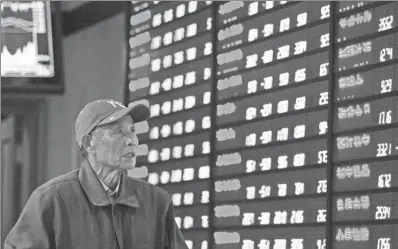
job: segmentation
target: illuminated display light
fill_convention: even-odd
[[[164,47],[170,46],[177,42],[181,42],[187,39],[197,36],[206,32],[210,32],[211,27],[210,22],[211,9],[204,11],[188,17],[184,20],[168,24],[168,25],[160,29],[152,30],[141,33],[136,35],[129,38],[129,57],[132,58],[151,51],[166,48]]]
[[[217,202],[228,202],[240,200],[247,200],[269,198],[288,198],[294,196],[308,195],[321,194],[325,194],[327,191],[326,168],[309,169],[305,170],[305,169],[295,172],[281,172],[263,175],[253,175],[236,178],[217,180],[214,186],[215,190],[214,199]]]
[[[369,4],[375,3],[371,1],[342,1],[337,3],[337,11],[338,13],[342,13],[354,10],[360,8]]]
[[[208,105],[208,93],[210,90],[210,84],[199,84],[196,86],[191,88],[184,91],[173,91],[167,94],[161,95],[163,96],[158,96],[149,102],[151,103],[150,107],[151,117],[154,118],[160,117],[174,113],[180,113],[196,108],[203,107]]]
[[[279,10],[265,15],[261,15],[255,18],[239,23],[233,24],[233,25],[221,28],[218,32],[218,51],[222,51],[228,49],[261,39],[268,37],[270,38],[275,35],[296,28],[303,28],[307,25],[323,19],[324,15],[324,9],[330,8],[329,3],[325,2],[306,2],[295,5],[293,9],[285,8]]]
[[[337,77],[336,82],[335,93],[337,102],[370,96],[381,97],[386,94],[392,92],[398,91],[398,64],[393,64],[395,65],[381,67],[379,68],[358,72],[343,76]]]
[[[157,81],[150,84],[150,88],[149,93],[151,95],[155,95],[161,92],[162,91],[166,92],[172,90],[180,88],[184,85],[188,86],[193,84],[197,81],[196,80],[197,71],[190,71],[186,73],[184,74],[186,75],[180,74],[175,76],[171,78],[167,78],[161,82]],[[205,67],[203,71],[203,77],[204,75],[203,80],[207,80],[211,77],[208,73],[209,68]]]
[[[164,50],[153,52],[150,54],[154,54],[153,58],[151,61],[151,71],[155,72],[185,63],[187,63],[198,58],[212,54],[212,45],[210,41],[210,35],[205,35],[186,45],[181,45],[176,47],[168,48]]]
[[[398,144],[396,123],[398,100],[396,96],[398,71],[396,52],[397,46],[397,2],[345,2],[308,2],[268,1],[256,2],[234,1],[220,3],[186,18],[188,6],[166,4],[159,18],[162,27],[142,32],[132,38],[130,58],[138,67],[129,74],[131,98],[138,96],[150,100],[152,117],[145,132],[141,132],[139,138],[148,148],[148,154],[137,157],[138,164],[148,166],[148,181],[169,192],[177,211],[184,210],[176,219],[191,249],[303,249],[307,248],[326,249],[330,245],[331,249],[369,248],[388,249],[398,247],[392,223],[397,223],[396,204],[398,186],[396,165]],[[188,235],[212,227],[213,235],[206,230],[202,238]],[[187,40],[187,26],[196,23],[191,29],[196,36]],[[330,227],[334,233],[327,244],[326,238]],[[388,232],[380,233],[375,231],[388,226]],[[197,207],[203,207],[206,212],[192,211]],[[144,55],[152,50],[156,56]],[[333,210],[327,210],[329,202]],[[174,21],[178,15],[180,22]]]
[[[326,235],[325,228],[320,226],[318,227],[311,226],[313,227],[288,228],[290,227],[278,228],[243,228],[230,230],[217,230],[214,234],[215,244],[214,249],[231,249],[254,248],[258,245],[258,248],[288,248],[292,243],[301,246],[298,248],[326,248]]]
[[[341,18],[336,22],[338,22],[335,40],[338,42],[342,42],[370,34],[374,34],[398,27],[397,22],[398,21],[393,18],[398,16],[398,2],[393,2],[388,4],[387,4],[374,8],[355,13]]]
[[[338,196],[334,198],[334,204],[333,217],[334,221],[371,221],[394,220],[398,220],[398,214],[393,210],[396,210],[398,205],[396,201],[398,193],[371,194],[350,195]]]
[[[307,30],[300,31],[284,35],[277,38],[257,43],[217,55],[217,64],[218,62],[217,73],[218,76],[238,71],[243,69],[256,68],[273,62],[297,56],[318,49],[324,48],[329,46],[329,24],[323,24],[318,26],[312,27]]]
[[[347,225],[343,226],[338,226],[334,227],[333,232],[332,238],[334,238],[333,245],[332,249],[346,249],[360,246],[361,247],[369,245],[374,245],[373,249],[374,248],[393,248],[398,242],[394,236],[395,232],[398,228],[398,225]]]
[[[391,60],[398,58],[396,51],[398,50],[398,34],[392,34],[372,39],[369,39],[340,47],[337,50],[337,55],[336,66],[339,71],[346,71],[354,68],[358,68],[363,67],[368,65],[379,64],[385,63]]]
[[[267,11],[271,11],[272,9],[286,4],[289,1],[257,1],[253,2],[241,1],[229,1],[219,5],[218,10],[218,26],[220,27],[229,23],[234,22],[243,18],[250,16],[254,17],[258,15]],[[271,12],[263,15],[271,14],[273,13]],[[297,6],[290,6],[294,8]]]
[[[261,226],[295,224],[301,224],[326,223],[326,197],[317,197],[319,198],[303,199],[267,202],[255,202],[235,204],[232,205],[228,204],[218,205],[214,208],[215,212],[215,225],[217,228],[236,227],[243,226],[248,227],[257,225]],[[311,201],[311,205],[307,204]]]
[[[336,132],[361,128],[380,127],[384,125],[393,124],[398,122],[398,97],[392,97],[390,98],[384,98],[382,99],[364,102],[336,107],[335,114],[335,121],[333,130]]]
[[[209,203],[209,191],[208,184],[204,182],[199,182],[195,183],[191,183],[167,185],[161,185],[161,188],[167,191],[171,196],[173,200],[173,204],[176,206],[185,206],[203,204]],[[175,177],[173,171],[171,178]]]
[[[172,159],[177,159],[193,157],[193,156],[206,155],[210,153],[210,142],[209,133],[201,133],[203,134],[189,136],[185,136],[182,138],[170,138],[172,139],[154,141],[147,144],[149,153],[145,156],[137,156],[137,163],[140,164],[154,163],[171,160]]]
[[[334,162],[338,162],[351,160],[356,159],[372,159],[381,157],[394,156],[398,155],[398,129],[396,128],[394,129],[389,129],[377,131],[364,132],[347,135],[339,136],[335,139],[334,144]]]
[[[211,111],[209,107],[205,107],[203,108],[195,109],[191,111],[187,111],[183,112],[179,115],[177,120],[173,115],[147,121],[150,127],[146,133],[139,134],[138,137],[141,142],[149,140],[155,140],[164,138],[172,136],[176,136],[195,132],[208,129],[211,125],[210,111]]]
[[[184,238],[186,242],[189,249],[209,249],[208,245],[209,243],[208,232],[191,230],[188,230],[184,231]]]
[[[148,168],[148,182],[155,185],[163,185],[160,181],[160,175],[165,171],[169,172],[170,177],[174,174],[172,173],[180,170],[182,174],[181,178],[181,182],[189,182],[195,180],[204,180],[210,178],[210,173],[209,158],[205,156],[200,158],[180,160],[172,162],[164,162],[160,165],[156,166],[152,166]]]
[[[184,169],[179,169],[171,171],[171,173],[167,171],[163,171],[160,173],[153,172],[149,173],[148,182],[155,185],[165,184],[169,183],[169,181],[172,183],[184,181],[190,181],[194,180],[195,176],[195,170],[192,168],[186,168]],[[206,179],[210,177],[210,171],[209,166],[201,166],[197,171],[197,178],[200,179]]]
[[[167,4],[163,4],[158,6],[154,6],[154,8],[148,8],[142,12],[134,13],[130,16],[129,26],[129,34],[132,36],[151,29],[153,28],[157,28],[164,25],[168,25],[172,22],[179,22],[180,19],[189,15],[191,15],[209,6],[203,1],[191,1],[183,3],[175,2],[171,2]],[[182,9],[185,8],[184,15],[182,15]],[[134,9],[134,4],[129,8]],[[181,7],[183,4],[185,7]]]
[[[342,164],[335,166],[334,165],[335,181],[333,189],[337,192],[347,191],[364,190],[386,189],[390,188],[394,188],[398,187],[398,167],[396,167],[396,161],[380,161],[378,162],[372,161],[368,162],[360,163]]]
[[[188,61],[194,60],[197,56],[197,49],[196,47],[192,47],[185,50],[186,51],[182,50],[177,52],[172,55],[167,55],[162,59],[164,60],[158,59],[154,59],[156,60],[151,61],[151,69],[153,72],[158,71],[163,68],[165,69],[170,67],[174,65],[178,65],[183,63],[184,59]],[[211,43],[206,43],[205,46],[204,51],[204,55],[209,55],[211,52]]]
[[[147,53],[135,58],[131,58],[129,61],[129,74],[132,78],[140,78],[145,77],[154,73],[160,74],[165,70],[175,67],[181,67],[184,63],[186,64],[198,59],[211,55],[212,51],[212,47],[210,34],[208,34],[195,38],[192,42],[183,44],[184,45],[179,44],[166,48],[152,52]],[[140,60],[145,59],[145,62]]]
[[[156,5],[160,3],[160,1],[131,1],[131,10],[133,13],[140,12],[147,9],[155,7]]]
[[[304,83],[318,78],[327,76],[329,72],[328,61],[328,55],[326,51],[321,53],[317,54],[301,58],[302,59],[295,59],[274,65],[275,66],[257,69],[220,79],[217,82],[217,96],[218,100],[225,100],[234,97],[249,95],[259,92],[265,92],[278,89],[278,88],[300,83]],[[326,86],[327,82],[324,83]]]
[[[248,124],[244,124],[237,127],[231,127],[219,129],[216,134],[216,150],[234,149],[259,145],[272,144],[276,142],[291,142],[298,139],[323,135],[327,133],[327,111],[318,111],[309,113],[289,116],[282,118]]]
[[[174,206],[187,205],[192,205],[194,201],[194,195],[192,192],[188,192],[186,193],[173,193],[172,196]],[[205,196],[206,196],[206,194],[202,194]],[[207,192],[202,192],[205,193],[209,193]]]
[[[150,7],[151,6],[153,2],[147,1],[131,1],[131,8],[132,12],[139,12]]]
[[[160,73],[137,79],[133,79],[129,81],[129,98],[136,100],[138,98],[157,96],[149,101],[152,103],[155,102],[159,99],[164,101],[171,100],[157,95],[182,89],[181,90],[188,86],[199,85],[203,83],[208,83],[211,78],[211,58],[206,58],[201,60],[197,60],[180,66],[175,68],[171,68],[167,70],[167,74]],[[193,89],[189,89],[191,93],[197,91]],[[177,93],[174,98],[180,97]],[[210,90],[210,86],[208,86],[208,91]]]
[[[312,84],[292,89],[288,89],[278,92],[255,96],[236,101],[229,101],[225,103],[217,105],[217,116],[216,123],[219,125],[229,124],[234,122],[246,120],[253,120],[264,117],[271,117],[277,115],[289,114],[296,111],[300,111],[320,106],[327,106],[328,102],[328,86],[326,81],[323,81]]]
[[[205,206],[191,206],[185,207],[179,206],[181,207],[175,207],[175,220],[178,226],[183,230],[187,229],[206,228],[208,227],[208,208]]]
[[[215,176],[235,175],[239,174],[275,170],[281,170],[286,168],[290,169],[291,168],[303,167],[303,168],[320,164],[326,164],[328,161],[326,140],[315,140],[313,141],[309,141],[271,147],[250,149],[248,150],[227,152],[223,153],[218,153],[216,161]]]

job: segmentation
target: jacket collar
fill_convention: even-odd
[[[105,191],[100,182],[98,177],[87,160],[85,160],[81,165],[79,172],[79,180],[81,185],[88,197],[92,204],[96,206],[104,206],[113,205],[108,195]],[[128,178],[124,172],[121,176],[119,192],[115,200],[116,203],[125,205],[133,207],[139,207],[137,195],[135,192],[135,189],[132,183]]]
[[[113,191],[98,177],[99,180],[101,184],[105,190],[107,194],[112,196],[117,195],[120,187],[121,179],[121,177],[118,182],[115,190]]]

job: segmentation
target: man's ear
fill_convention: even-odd
[[[84,149],[88,152],[91,150],[91,136],[87,135],[84,135],[82,139],[82,145]]]

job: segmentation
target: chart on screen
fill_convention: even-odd
[[[1,77],[48,77],[50,78],[54,76],[54,59],[52,41],[51,14],[50,3],[42,1],[29,1],[24,2],[1,2],[1,31],[2,35],[1,42],[1,63],[2,61],[1,73]]]

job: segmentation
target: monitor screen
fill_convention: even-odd
[[[2,1],[1,6],[1,63],[2,91],[6,93],[11,92],[32,92],[36,93],[63,92],[62,68],[60,66],[61,32],[59,29],[60,22],[58,4],[45,1],[26,1],[20,2]]]

